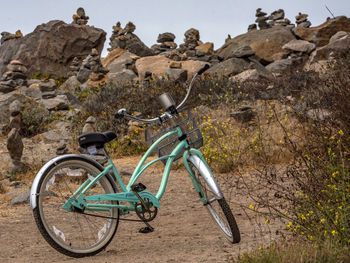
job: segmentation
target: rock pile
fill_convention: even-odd
[[[80,7],[81,8],[78,8],[76,12],[78,12],[72,16],[73,20],[72,24],[85,25],[86,25],[89,19],[89,18],[90,17],[86,16],[84,8]]]
[[[23,37],[22,31],[18,30],[14,33],[16,34],[12,34],[8,32],[5,32],[5,31],[1,33],[1,37],[2,36],[0,41],[2,45],[5,41],[12,39],[15,39]]]
[[[283,26],[294,27],[294,25],[292,25],[290,20],[287,18],[285,18],[285,13],[283,9],[278,9],[270,14],[269,19],[270,21],[267,23],[271,26]]]
[[[68,77],[75,76],[78,74],[80,67],[80,61],[78,57],[74,57],[74,59],[72,61],[71,65],[69,66],[70,72],[67,73]]]
[[[124,28],[125,29],[121,28],[121,25],[118,21],[116,25],[112,27],[113,30],[112,35],[110,38],[110,46],[111,47],[106,50],[111,51],[117,48],[120,48],[128,50],[130,52],[142,57],[143,56],[149,56],[154,54],[152,50],[145,45],[133,32],[135,31],[136,27],[132,22],[128,22]]]
[[[311,22],[306,18],[308,18],[308,14],[303,14],[299,12],[299,14],[295,17],[296,21],[297,27],[301,27],[308,28],[311,26]]]
[[[267,18],[267,15],[264,11],[263,13],[261,8],[257,8],[255,16],[257,17],[255,22],[258,23],[259,29],[265,29],[270,28],[274,26],[285,26],[291,28],[295,27],[294,26],[288,18],[285,18],[285,13],[283,9],[279,9],[275,11],[273,11]],[[248,32],[257,29],[257,25],[255,24],[250,24],[248,28]]]
[[[173,33],[168,32],[160,34],[158,36],[157,42],[161,44],[156,44],[151,47],[151,48],[154,52],[157,55],[163,52],[165,52],[173,50],[177,48],[177,44],[174,42],[175,36]]]
[[[255,16],[257,17],[255,21],[255,22],[259,24],[258,25],[260,30],[270,28],[270,26],[267,22],[267,20],[270,18],[266,16],[268,14],[264,12],[263,13],[261,8],[258,8],[256,11],[256,12]]]
[[[27,68],[23,65],[21,61],[17,60],[13,60],[6,66],[7,70],[2,76],[0,80],[0,94],[3,93],[8,93],[22,86],[26,85],[26,76]]]
[[[22,104],[16,100],[10,104],[10,122],[9,126],[11,130],[7,138],[7,148],[9,152],[11,158],[11,162],[9,165],[8,172],[11,174],[17,173],[23,169],[24,165],[21,161],[24,146],[22,140],[20,133],[22,118],[21,111],[23,108]]]
[[[193,57],[196,55],[196,51],[195,48],[203,43],[200,40],[200,35],[198,30],[193,28],[191,28],[184,33],[185,39],[184,38],[184,43],[179,45],[179,50],[181,53],[185,53],[187,56],[188,57]]]
[[[80,83],[84,83],[86,81],[90,78],[91,80],[96,81],[101,80],[108,72],[108,70],[102,66],[100,58],[98,51],[94,48],[91,52],[82,62],[82,64],[77,75],[77,78]]]

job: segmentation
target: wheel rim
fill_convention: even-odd
[[[102,248],[113,237],[117,224],[117,220],[109,219],[118,217],[118,209],[111,209],[108,211],[86,211],[90,214],[109,217],[107,218],[95,217],[75,212],[68,212],[61,207],[68,199],[88,177],[95,177],[100,171],[95,167],[84,162],[75,161],[71,161],[58,165],[50,171],[41,184],[39,198],[38,197],[40,216],[44,227],[52,240],[61,247],[69,251],[76,253],[92,253]],[[87,192],[87,195],[98,194],[113,193],[113,187],[106,177],[103,177],[98,183]]]
[[[206,201],[205,205],[208,211],[212,218],[219,228],[231,242],[233,241],[233,237],[232,233],[231,228],[224,214],[221,206],[213,191],[211,190],[203,178],[200,174],[200,172],[196,166],[190,162],[190,166],[194,175],[203,194]]]

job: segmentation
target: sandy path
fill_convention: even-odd
[[[161,207],[155,220],[151,224],[155,229],[154,233],[144,234],[138,233],[138,228],[144,225],[140,223],[121,221],[115,237],[106,250],[95,256],[89,258],[79,259],[70,258],[59,253],[48,245],[38,231],[28,204],[11,207],[1,205],[0,210],[0,262],[97,262],[229,262],[243,252],[269,243],[273,237],[267,229],[260,231],[258,226],[249,221],[243,211],[237,204],[244,204],[248,200],[236,192],[229,197],[236,202],[231,202],[231,206],[241,231],[242,239],[241,244],[235,245],[229,243],[214,224],[206,210],[200,203],[188,176],[184,169],[179,169],[171,173],[166,192],[160,203]],[[161,174],[159,168],[139,180],[148,186],[148,190],[152,190],[158,187]],[[128,158],[117,161],[117,166],[127,169],[137,162],[139,158]]]

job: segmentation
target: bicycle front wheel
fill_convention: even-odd
[[[37,197],[37,206],[33,211],[35,220],[42,235],[51,246],[62,253],[72,257],[81,257],[90,256],[98,253],[106,247],[112,239],[117,229],[119,218],[119,210],[116,208],[105,209],[102,211],[90,210],[80,211],[74,210],[71,212],[65,211],[62,207],[71,196],[80,186],[85,180],[93,178],[100,173],[102,168],[93,163],[78,157],[67,157],[58,161],[45,170],[39,182]],[[93,195],[113,193],[117,191],[116,190],[111,177],[108,175],[101,178],[93,187],[89,189],[86,195]],[[106,204],[117,203],[111,201],[101,201],[100,204]]]
[[[206,165],[202,162],[194,162],[189,160],[190,167],[201,190],[200,197],[202,197],[206,200],[204,204],[212,218],[217,225],[224,234],[227,239],[232,243],[239,243],[241,238],[240,237],[240,232],[233,214],[229,206],[224,197],[218,199],[214,193],[211,186],[206,183],[205,178],[205,173],[202,168],[202,165]],[[216,188],[219,189],[219,188],[216,184]]]

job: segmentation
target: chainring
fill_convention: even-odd
[[[147,198],[144,199],[144,204],[146,205],[148,209],[145,208],[141,203],[137,203],[135,207],[135,209],[136,213],[141,220],[145,222],[149,222],[153,220],[156,216],[158,211],[157,207],[153,206],[152,202]]]

